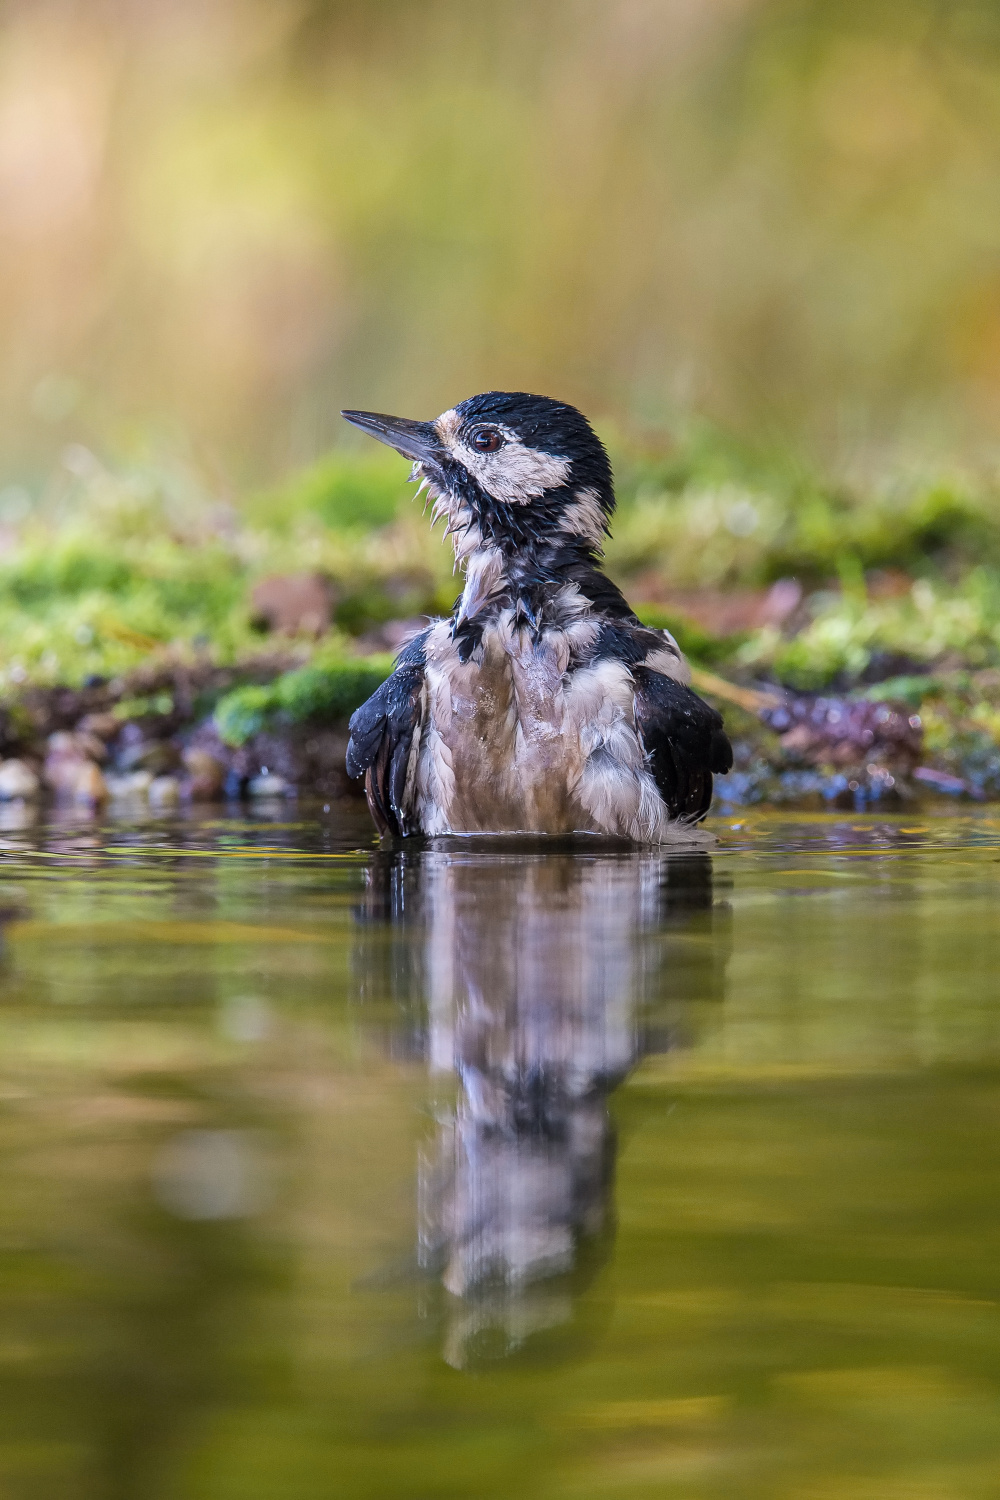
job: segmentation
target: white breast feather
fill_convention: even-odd
[[[430,633],[426,646],[427,663],[425,669],[426,713],[416,769],[415,786],[418,813],[422,831],[428,835],[447,833],[450,827],[449,816],[455,792],[453,758],[447,740],[452,718],[451,685],[447,664],[453,651],[448,624],[442,620]]]
[[[587,650],[600,627],[585,615],[590,603],[570,584],[554,600],[569,619],[565,629],[548,628],[537,642],[527,628],[517,626],[513,609],[505,608],[484,635],[484,652],[499,652],[510,661],[512,690],[510,702],[496,705],[513,733],[514,757],[523,778],[560,775],[594,830],[646,843],[712,844],[711,834],[671,819],[649,769],[635,717],[634,680],[624,663],[608,659],[568,672],[572,653]],[[428,637],[423,731],[415,740],[407,780],[422,831],[431,836],[454,831],[451,821],[456,789],[453,753],[449,741],[459,727],[454,721],[453,690],[457,682],[460,699],[472,689],[466,677],[478,668],[460,664],[448,621],[440,621]],[[502,575],[489,549],[476,554],[469,567],[463,604],[468,601],[470,616],[476,612],[478,600],[490,595]],[[690,672],[673,639],[666,631],[663,649],[651,652],[643,664],[677,681],[686,681]],[[545,745],[565,743],[565,754],[554,765]]]
[[[618,662],[604,661],[575,673],[567,690],[567,730],[576,731],[585,760],[575,791],[578,800],[601,830],[642,842],[673,842],[708,844],[715,842],[710,834],[672,820],[646,764],[646,758],[635,722],[633,681],[628,669]]]
[[[466,580],[457,617],[458,623],[475,617],[488,602],[501,584],[504,576],[504,559],[499,549],[491,547],[478,550],[469,557],[466,573]]]

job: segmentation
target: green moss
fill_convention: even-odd
[[[989,568],[974,568],[955,584],[919,579],[909,591],[898,597],[871,600],[863,593],[819,591],[808,602],[808,621],[790,638],[771,628],[757,631],[734,653],[733,666],[768,672],[791,687],[809,690],[854,680],[877,665],[880,658],[908,660],[929,669],[942,660],[961,661],[966,668],[979,669],[1000,662],[1000,575]]]
[[[311,719],[337,719],[349,715],[382,683],[392,670],[393,658],[386,652],[367,657],[317,661],[280,676],[273,685],[277,709],[295,723]]]
[[[352,635],[394,617],[434,611],[438,597],[456,593],[449,554],[408,501],[405,463],[392,452],[369,457],[340,452],[239,507],[225,505],[192,474],[146,464],[111,472],[94,462],[82,477],[63,478],[20,526],[16,542],[0,559],[0,688],[19,688],[25,681],[76,686],[91,677],[117,678],[162,653],[194,652],[226,665],[261,649],[248,604],[255,580],[270,573],[321,572],[330,578],[339,604],[335,623]],[[316,643],[306,636],[293,645],[304,658],[312,654]]]
[[[935,669],[945,660],[974,670],[1000,663],[1000,500],[991,479],[958,475],[890,476],[864,490],[832,482],[789,455],[735,443],[707,426],[691,427],[667,453],[621,450],[615,455],[621,505],[608,551],[608,568],[633,602],[674,589],[766,587],[777,576],[796,575],[806,594],[791,631],[766,628],[722,638],[705,631],[675,607],[638,604],[641,619],[671,629],[692,659],[723,671],[777,679],[799,689],[849,685],[872,672]],[[116,678],[168,651],[233,664],[261,648],[248,611],[253,582],[266,574],[321,571],[334,585],[337,630],[355,636],[391,618],[449,612],[458,590],[450,550],[407,497],[405,460],[372,444],[372,451],[338,451],[268,491],[226,506],[194,474],[151,462],[113,472],[94,462],[82,477],[67,479],[19,525],[16,541],[0,559],[0,688],[31,682],[77,685],[91,676]],[[903,570],[915,583],[896,597],[869,596],[872,568]],[[300,709],[247,699],[240,713],[257,716]],[[338,682],[348,683],[344,641],[318,650],[339,653]],[[307,662],[318,652],[315,640],[285,642]],[[327,692],[331,675],[324,665],[316,692]]]
[[[246,742],[262,729],[276,706],[271,684],[266,686],[251,684],[236,689],[222,697],[216,705],[215,722],[220,736],[224,743],[236,747]]]
[[[290,476],[282,484],[251,499],[246,511],[253,519],[270,526],[287,524],[304,516],[314,516],[330,527],[342,530],[358,529],[364,531],[390,524],[397,516],[407,497],[405,482],[406,471],[398,457],[372,444],[369,452],[337,451]]]
[[[175,707],[173,696],[165,691],[150,696],[130,697],[120,699],[116,704],[114,710],[115,716],[123,721],[137,719],[152,715],[164,716],[172,713]]]
[[[347,717],[376,690],[392,669],[392,657],[385,653],[364,658],[325,657],[283,674],[267,685],[247,685],[236,689],[221,698],[215,709],[215,722],[221,738],[230,746],[237,747],[271,724],[327,723],[339,721]]]
[[[1000,568],[1000,498],[992,482],[960,474],[891,475],[865,489],[829,479],[782,451],[751,449],[702,424],[683,435],[675,449],[658,459],[645,456],[619,458],[619,512],[607,554],[612,571],[621,578],[652,567],[666,582],[679,587],[764,586],[780,577],[795,576],[808,588],[839,576],[845,567],[866,570],[893,567],[919,574],[991,563]]]

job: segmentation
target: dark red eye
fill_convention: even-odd
[[[471,445],[477,452],[489,453],[498,451],[503,445],[503,437],[497,429],[489,427],[482,427],[475,430],[471,436]]]

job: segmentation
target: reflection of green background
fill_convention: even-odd
[[[94,6],[25,3],[5,6],[0,33],[0,471],[30,479],[68,439],[122,445],[153,420],[177,425],[230,472],[254,479],[328,447],[344,402],[428,415],[477,389],[494,385],[550,390],[620,422],[661,422],[680,407],[837,443],[891,430],[921,440],[987,432],[998,411],[1000,332],[1000,14],[991,0],[700,0],[555,0],[545,5],[282,0],[109,0]]]
[[[421,934],[362,920],[365,854],[338,854],[330,821],[287,827],[235,822],[111,829],[104,854],[91,827],[7,832],[0,903],[28,917],[11,929],[0,984],[0,1491],[14,1500],[162,1500],[485,1497],[608,1500],[637,1495],[703,1500],[993,1500],[1000,1447],[996,1274],[999,1232],[996,818],[977,816],[891,826],[756,816],[714,857],[716,922],[697,911],[665,934],[664,992],[649,1018],[672,1050],[645,1059],[611,1099],[619,1136],[614,1247],[589,1280],[549,1284],[573,1312],[507,1361],[459,1374],[440,1357],[455,1304],[413,1273],[416,1156],[433,1132],[433,1087],[411,1037],[421,1029]],[[154,1197],[149,1177],[166,1144],[189,1129],[234,1131],[267,1158],[276,1196],[262,1214],[198,1222],[175,1217]],[[267,1024],[233,1027],[233,1008],[251,1003]],[[344,844],[367,836],[361,811]],[[394,995],[386,974],[410,976]]]

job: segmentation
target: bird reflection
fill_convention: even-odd
[[[692,1003],[720,995],[726,954],[722,931],[727,913],[714,903],[711,861],[707,856],[602,848],[591,841],[555,847],[511,840],[380,854],[370,872],[359,972],[368,999],[390,1000],[409,1017],[409,1048],[423,1052],[439,1095],[434,1138],[422,1154],[418,1174],[418,1262],[451,1294],[444,1352],[451,1363],[463,1366],[486,1340],[494,1352],[508,1352],[537,1331],[571,1315],[571,1273],[599,1263],[612,1237],[615,1136],[607,1098],[646,1052],[681,1044]],[[375,943],[372,924],[390,923],[390,942]]]

